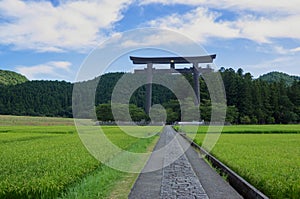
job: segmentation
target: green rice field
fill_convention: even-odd
[[[219,139],[211,153],[237,173],[265,194],[271,198],[300,198],[300,125],[240,125],[238,126],[225,126]],[[207,127],[200,127],[194,141],[200,145],[201,145],[204,138]],[[195,135],[187,133],[190,137]]]
[[[0,198],[100,198],[107,198],[111,193],[115,184],[117,184],[125,173],[107,167],[91,156],[83,145],[76,131],[75,127],[71,125],[55,126],[38,126],[42,123],[48,122],[53,122],[54,120],[48,121],[42,118],[21,118],[21,120],[15,122],[16,126],[0,126]],[[112,126],[107,126],[102,128],[110,140],[121,148],[135,152],[143,152],[147,151],[150,145],[154,145],[158,135],[143,139],[139,139],[128,135],[121,131],[118,127]],[[125,127],[133,134],[143,134],[147,135],[152,132],[157,132],[158,127]],[[32,120],[33,126],[24,126],[24,120]],[[60,122],[57,117],[55,122]]]
[[[277,125],[234,125],[224,126],[222,130],[223,135],[224,134],[233,134],[235,133],[239,134],[243,133],[262,134],[266,134],[270,133],[275,134],[289,133],[294,134],[300,133],[300,125],[294,124],[281,125],[275,124]],[[174,127],[176,129],[191,133],[192,130],[196,128],[193,127],[189,128],[189,126],[183,126],[180,130],[178,125]],[[198,129],[198,134],[206,134],[206,131],[207,133],[209,127],[207,126],[199,126]]]
[[[0,198],[126,198],[137,175],[123,172],[110,168],[96,160],[83,145],[77,133],[72,119],[35,117],[0,116]],[[271,198],[300,198],[300,125],[234,125],[224,127],[223,132],[211,153],[244,178],[264,193]],[[130,131],[132,135],[140,135],[148,138],[140,139],[126,134],[119,128],[115,126],[102,127],[106,136],[115,144],[128,151],[141,152],[151,151],[159,136],[151,136],[159,131],[162,127],[123,127],[126,131]],[[194,140],[200,145],[205,137],[208,126],[200,126]],[[196,135],[189,132],[188,127],[183,130],[190,136]],[[136,162],[132,162],[133,167]]]
[[[38,117],[20,116],[0,115],[0,126],[17,126],[15,125],[21,126],[19,125],[28,126],[67,126],[73,126],[74,124],[74,119],[70,118],[66,118],[48,117]]]

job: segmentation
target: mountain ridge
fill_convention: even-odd
[[[72,103],[78,104],[76,112],[79,112],[81,118],[90,118],[90,113],[97,106],[110,104],[112,94],[116,85],[125,73],[108,73],[93,79],[83,82],[73,83],[62,81],[37,80],[29,81],[12,86],[0,85],[0,114],[9,115],[53,116],[68,117],[73,117]],[[227,102],[227,110],[226,121],[232,123],[252,124],[295,123],[300,123],[300,81],[294,81],[292,85],[287,87],[283,81],[271,83],[257,79],[254,79],[250,73],[244,73],[240,70],[236,71],[232,68],[224,69],[220,72],[223,79]],[[168,115],[175,121],[180,121],[181,109],[177,98],[171,90],[161,85],[154,84],[152,88],[152,100],[153,104],[162,104],[165,108]],[[200,111],[202,120],[210,121],[211,117],[211,101],[208,88],[203,78],[199,77],[199,82],[201,101]],[[145,105],[145,96],[146,92],[145,84],[133,92],[128,103],[135,105],[140,108],[144,109]],[[123,88],[122,92],[128,93],[134,84],[138,84],[140,77],[132,78],[135,74],[126,74],[131,81],[122,84]],[[176,84],[174,76],[170,75],[165,75],[164,80]],[[191,85],[193,85],[193,76],[190,74],[185,76]],[[86,99],[88,97],[92,97],[96,100],[91,104]],[[81,88],[79,92],[73,89],[74,86]],[[72,96],[77,96],[78,100],[73,101]],[[98,84],[95,91],[95,84]]]
[[[296,79],[296,81],[300,81],[300,76],[292,75],[283,72],[277,71],[273,71],[261,75],[256,79],[259,79],[270,83],[275,82],[279,82],[282,80],[286,82],[289,87]],[[14,85],[24,83],[28,81],[27,77],[21,74],[14,71],[0,69],[0,85]],[[82,82],[75,82],[71,84],[77,83],[81,83],[95,80],[101,77],[101,76],[97,77],[93,78],[95,79],[86,80]],[[64,80],[51,80],[54,81],[59,81],[72,83]],[[33,80],[36,81],[50,81],[48,80]],[[118,72],[109,72],[111,73],[107,73],[107,74],[114,73],[118,74]],[[107,75],[105,74],[103,74],[103,75]]]
[[[300,81],[300,76],[296,76],[287,74],[282,72],[277,71],[273,71],[259,76],[258,80],[259,79],[270,83],[275,82],[285,81],[288,86],[292,85],[294,81]]]
[[[28,81],[30,81],[25,76],[13,71],[5,70],[1,70],[0,68],[0,86],[1,84],[4,85],[15,85],[27,82]]]

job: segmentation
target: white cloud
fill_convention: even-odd
[[[43,76],[47,76],[48,77],[47,80],[49,77],[58,78],[65,78],[65,76],[63,74],[67,72],[68,74],[70,71],[70,67],[73,65],[69,62],[63,61],[52,61],[47,63],[31,66],[17,66],[16,69],[17,72],[22,74],[26,76],[27,78],[31,80],[34,79],[39,79]]]
[[[265,45],[257,47],[257,52],[268,53],[270,54],[271,53],[279,55],[296,55],[299,51],[300,53],[300,47],[289,49],[291,48],[287,48],[283,47],[284,46],[269,44],[271,45]]]
[[[293,52],[300,52],[300,47],[296,47],[298,48],[294,48],[289,51]]]
[[[141,31],[137,31],[137,33],[133,34],[136,36],[133,38],[124,38],[120,38],[126,41],[121,41],[116,45],[127,48],[140,47],[159,47],[163,48],[162,44],[167,45],[171,45],[175,47],[176,45],[183,44],[183,42],[186,46],[191,45],[192,41],[187,39],[188,38],[184,38],[178,33],[164,29],[160,29],[155,31],[155,35],[153,30],[149,29],[145,29],[146,33]]]
[[[219,16],[219,13],[211,12],[207,9],[201,8],[200,7],[186,14],[182,15],[175,14],[167,17],[155,20],[149,21],[149,25],[154,27],[167,28],[174,30],[183,34],[193,39],[204,43],[207,39],[211,37],[232,38],[236,38],[239,34],[239,30],[232,27],[231,23],[224,21],[216,22],[216,20]]]
[[[239,38],[248,39],[260,43],[272,43],[272,39],[277,38],[291,38],[300,40],[300,28],[299,24],[300,18],[300,14],[284,16],[275,16],[271,15],[258,17],[250,14],[231,20],[220,20],[222,17],[222,13],[210,11],[208,8],[199,7],[189,12],[181,15],[177,14],[156,19],[149,22],[150,26],[172,29],[188,36],[200,42],[205,42],[210,38],[216,38],[235,39]]]
[[[70,62],[62,61],[58,61],[54,62],[49,62],[49,64],[56,68],[62,69],[68,71],[69,71],[72,64]]]
[[[83,0],[71,1],[73,0],[60,1],[59,5],[55,7],[48,1],[34,1],[8,0],[2,0],[0,3],[0,18],[6,19],[6,22],[0,23],[0,44],[10,45],[17,49],[32,49],[38,51],[50,51],[59,52],[67,50],[75,50],[80,51],[93,48],[98,43],[108,37],[107,32],[113,31],[113,24],[122,18],[122,11],[131,2],[126,0],[115,1],[105,0]]]
[[[299,70],[297,65],[300,61],[299,57],[291,56],[282,56],[276,58],[265,60],[261,62],[251,65],[246,65],[245,64],[244,69],[248,71],[252,71],[252,74],[256,77],[260,76],[259,75],[274,71],[277,71],[286,73],[292,75],[300,76]]]
[[[281,54],[287,54],[291,52],[291,50],[287,49],[283,48],[285,47],[279,46],[274,46],[274,49],[276,53]]]
[[[275,38],[289,38],[300,39],[300,28],[299,24],[300,18],[300,14],[296,15],[281,17],[274,17],[270,16],[269,18],[263,17],[260,18],[256,17],[246,17],[239,20],[235,22],[235,21],[231,22],[240,32],[239,37],[243,38],[247,38],[259,42],[270,42],[270,39]]]
[[[165,5],[180,4],[186,5],[201,6],[213,8],[218,9],[224,9],[236,11],[239,10],[248,10],[267,13],[268,12],[285,13],[296,14],[300,12],[300,4],[299,0],[289,0],[288,2],[285,0],[269,0],[265,1],[255,0],[239,0],[241,1],[233,0],[140,0],[140,4],[144,5],[147,4],[156,3],[160,3]]]

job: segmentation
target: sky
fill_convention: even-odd
[[[0,0],[0,69],[14,71],[22,74],[31,80],[45,79],[50,80],[62,80],[74,82],[81,66],[94,49],[100,46],[108,40],[130,30],[153,27],[171,31],[184,35],[203,47],[210,54],[217,54],[215,61],[216,66],[236,69],[241,68],[246,72],[250,72],[255,78],[268,72],[278,71],[300,76],[300,0],[276,0],[261,1],[255,0],[123,0]],[[147,42],[163,43],[172,39],[158,34],[147,38]],[[149,51],[144,51],[144,56],[154,54]],[[124,60],[124,65],[129,64]]]

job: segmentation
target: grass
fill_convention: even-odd
[[[300,125],[298,124],[280,125],[277,124],[273,125],[236,125],[224,126],[222,130],[222,133],[229,134],[239,133],[237,134],[243,133],[262,134],[273,133],[271,134],[278,133],[280,134],[285,133],[290,133],[295,134],[300,133]],[[184,129],[180,128],[184,131],[190,133],[195,132],[195,127],[187,126],[183,126]],[[198,129],[198,134],[203,132],[205,135],[208,130],[209,126],[199,126]],[[179,126],[176,126],[175,129],[179,130]]]
[[[0,126],[73,126],[74,124],[74,120],[71,118],[67,118],[47,117],[40,117],[22,116],[2,115],[0,115]]]
[[[300,126],[299,124],[281,125],[277,125],[279,124],[275,125],[238,125],[224,126],[222,133],[259,133],[257,134],[266,133],[300,133]]]
[[[241,125],[239,126],[226,126],[217,143],[211,152],[216,157],[264,193],[271,198],[300,198],[300,137],[299,130],[300,125]],[[203,130],[208,127],[201,127],[195,138],[195,142],[201,145],[205,135]],[[195,135],[187,133],[190,137]]]
[[[0,198],[52,198],[59,194],[67,185],[80,179],[85,174],[90,172],[99,166],[98,161],[91,157],[84,147],[76,134],[47,134],[43,132],[42,134],[34,133],[1,133],[0,136],[1,143],[0,148]]]
[[[76,131],[75,127],[71,125],[55,126],[34,126],[40,122],[49,124],[46,118],[42,119],[34,117],[21,119],[16,126],[0,126],[0,198],[54,198],[58,197],[65,198],[70,198],[79,197],[86,198],[87,193],[90,197],[87,198],[96,198],[108,197],[112,191],[111,188],[128,174],[115,170],[102,164],[90,155],[82,143]],[[154,136],[144,139],[139,139],[128,135],[121,131],[117,126],[113,127],[103,127],[105,133],[110,140],[120,147],[124,149],[138,152],[147,150],[149,145],[158,137]],[[134,135],[139,135],[146,136],[154,135],[153,132],[157,132],[158,128],[154,127],[145,128],[143,127],[134,127],[136,128],[124,127]],[[24,121],[32,120],[32,126],[24,126]],[[58,118],[51,119],[51,122],[56,121],[55,124],[61,124]],[[1,116],[7,119],[16,116]]]
[[[90,155],[82,143],[74,127],[73,119],[59,118],[12,116],[0,116],[0,198],[122,198],[126,198],[137,175],[123,172],[113,169],[102,164]],[[223,132],[215,147],[211,152],[219,159],[256,187],[272,198],[300,198],[300,125],[233,125],[223,127]],[[125,130],[129,131],[130,135],[125,134],[121,129],[115,126],[107,126],[103,128],[106,138],[121,148],[133,152],[140,152],[151,151],[158,137],[153,135],[159,131],[161,127],[121,127]],[[201,126],[198,130],[195,140],[200,146],[205,136],[208,126]],[[135,167],[137,162],[126,162],[126,166]],[[149,137],[144,139],[139,139],[134,136]],[[120,161],[127,157],[120,156]],[[185,132],[189,132],[189,128],[185,128]],[[196,134],[187,133],[192,137]]]
[[[83,199],[90,198],[127,198],[131,188],[138,174],[123,172],[109,167],[105,165],[103,165],[90,175],[87,176],[73,186],[68,188],[67,192],[63,194],[62,198],[70,199],[73,198]],[[142,139],[130,147],[132,152],[140,153],[148,151],[151,151],[158,138],[158,136],[147,139]],[[131,162],[130,166],[134,167],[137,162]]]
[[[119,179],[112,188],[110,193],[109,198],[120,199],[127,198],[131,190],[131,189],[135,182],[139,174],[140,173],[125,173],[120,180]],[[159,138],[157,135],[152,142],[148,147],[147,150],[140,150],[140,152],[152,152]]]
[[[40,134],[38,135],[46,134],[44,135],[53,134],[77,134],[75,126],[0,126],[0,136],[2,132],[3,133],[10,133],[10,136],[14,136],[11,134],[18,134],[19,137],[21,133],[22,134],[28,137],[28,134]]]

